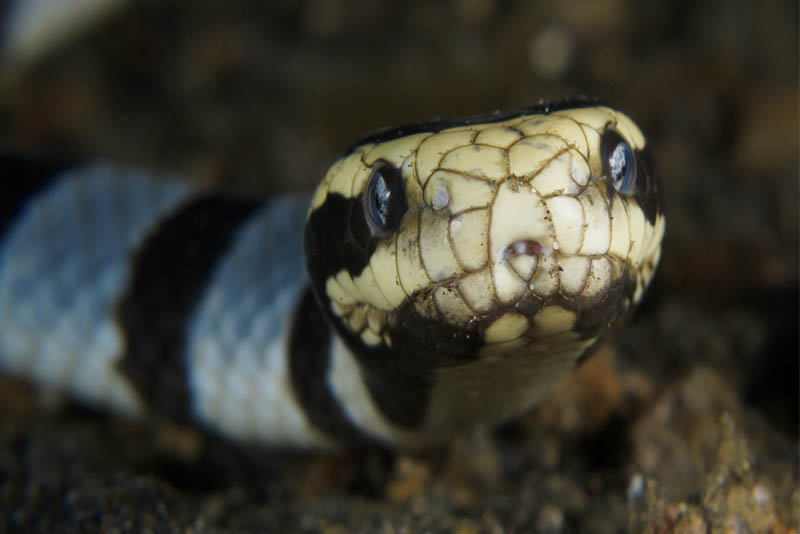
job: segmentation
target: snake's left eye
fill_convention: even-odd
[[[624,195],[632,195],[635,189],[637,176],[637,160],[631,146],[616,131],[609,129],[604,132],[601,147],[601,154],[604,174],[615,190]]]
[[[370,230],[375,236],[383,237],[395,231],[408,208],[404,184],[399,170],[385,161],[380,161],[375,163],[367,184],[364,199],[364,210]]]

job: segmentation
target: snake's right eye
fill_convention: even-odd
[[[364,210],[371,233],[379,237],[383,237],[395,231],[408,208],[404,184],[399,170],[385,161],[380,161],[375,163],[367,184],[364,199]]]

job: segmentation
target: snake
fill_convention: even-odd
[[[130,417],[156,416],[200,425],[230,439],[272,446],[330,450],[373,444],[407,450],[438,446],[478,427],[490,427],[523,415],[553,390],[613,328],[624,323],[641,300],[658,266],[665,227],[661,180],[641,130],[626,114],[598,103],[569,101],[458,119],[433,121],[380,130],[358,141],[333,162],[313,193],[247,198],[195,187],[179,177],[102,160],[63,165],[47,159],[8,155],[0,162],[8,185],[0,202],[0,371],[64,393],[81,402]]]

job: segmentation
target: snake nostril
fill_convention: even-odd
[[[548,255],[548,249],[538,241],[530,239],[521,239],[513,242],[507,246],[504,252],[504,259],[509,260],[522,255]]]

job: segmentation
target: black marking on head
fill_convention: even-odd
[[[626,272],[625,275],[615,280],[608,291],[600,301],[595,302],[589,307],[581,310],[573,329],[580,334],[581,339],[589,339],[594,338],[594,342],[584,350],[576,362],[576,366],[581,364],[594,352],[596,347],[606,336],[610,330],[629,320],[633,310],[633,299],[636,287],[636,283]]]
[[[609,331],[627,318],[627,314],[631,311],[635,287],[635,283],[626,271],[623,275],[612,281],[610,286],[600,299],[588,301],[584,298],[578,297],[573,303],[566,299],[558,304],[576,312],[578,316],[572,329],[580,334],[581,339],[602,338]]]
[[[378,161],[373,166],[373,171],[364,192],[357,197],[349,198],[337,193],[328,194],[322,205],[312,211],[305,230],[306,253],[307,266],[313,280],[323,283],[330,277],[344,269],[353,277],[359,276],[366,267],[380,240],[396,230],[408,208],[405,185],[398,169],[383,161]]]
[[[606,184],[607,195],[611,203],[618,194],[633,198],[644,213],[647,220],[650,224],[655,224],[657,215],[662,212],[662,197],[660,175],[648,147],[638,150],[632,150],[629,142],[616,131],[612,126],[603,131],[601,142],[601,157]],[[613,169],[615,163],[619,166]]]
[[[305,228],[305,245],[307,266],[312,279],[320,281],[323,288],[326,280],[342,270],[346,270],[353,277],[360,275],[369,263],[370,258],[380,239],[371,233],[364,210],[364,203],[360,197],[350,199],[336,193],[328,195],[323,205],[312,212]]]
[[[0,197],[0,237],[4,234],[7,228],[25,208],[30,200],[63,175],[63,171],[71,167],[74,163],[44,158],[13,156],[0,156],[0,178],[3,183],[3,191]]]
[[[326,279],[345,269],[354,276],[362,272],[367,265],[376,243],[370,248],[364,248],[362,238],[370,234],[363,216],[363,204],[359,199],[347,198],[339,194],[329,194],[322,206],[312,211],[305,229],[305,247],[307,268],[316,288],[324,293]]]
[[[347,415],[331,389],[328,381],[330,368],[332,332],[321,311],[312,291],[307,288],[293,316],[289,344],[289,366],[292,388],[297,401],[301,406],[311,423],[326,434],[343,444],[350,445],[364,444],[372,440],[357,428]]]
[[[337,194],[329,195],[321,207],[311,212],[305,227],[305,249],[306,263],[312,280],[321,282],[320,287],[324,290],[324,284],[328,277],[345,268],[345,245],[347,241],[350,211],[354,204],[353,200]],[[365,260],[362,265],[367,265]]]
[[[643,211],[647,220],[650,224],[654,224],[658,215],[663,213],[663,199],[661,179],[660,174],[650,151],[646,148],[634,152],[638,163],[639,173],[639,177],[633,197],[636,201]]]
[[[540,312],[545,305],[547,301],[543,298],[531,292],[527,292],[514,304],[514,309],[520,313],[529,317],[531,317]]]
[[[546,115],[561,110],[598,106],[603,105],[590,99],[583,98],[542,104],[504,111],[496,111],[489,114],[477,115],[463,118],[427,121],[394,127],[380,129],[366,136],[354,144],[347,150],[346,154],[352,153],[357,147],[367,144],[376,144],[420,133],[436,133],[445,129],[472,125],[502,122],[526,115]]]
[[[187,324],[204,292],[216,266],[225,253],[236,232],[261,203],[252,201],[221,197],[204,196],[190,200],[161,222],[141,244],[133,260],[132,273],[124,294],[117,305],[117,318],[125,340],[125,352],[119,364],[120,371],[130,380],[149,406],[171,417],[185,420],[191,417],[191,393],[189,389],[186,364],[186,346]]]

